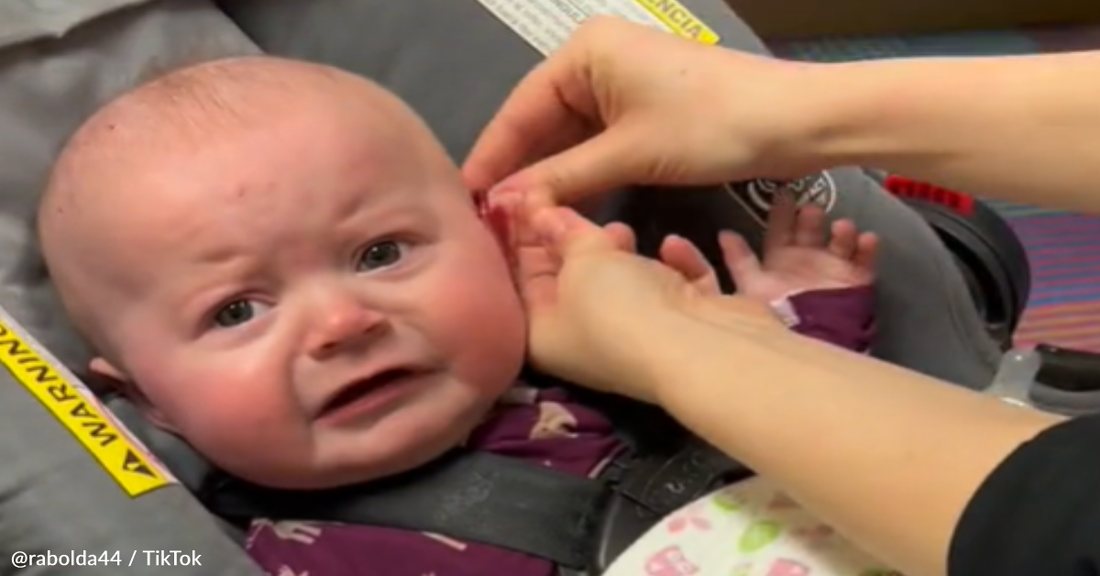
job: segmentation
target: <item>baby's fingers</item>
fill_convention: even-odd
[[[873,273],[879,247],[879,240],[876,234],[869,232],[860,233],[856,241],[854,254],[852,257],[852,262],[856,267],[869,273]]]
[[[776,194],[769,212],[764,240],[764,252],[767,253],[773,250],[790,245],[794,239],[794,234],[798,211],[797,203],[792,193],[786,192]]]
[[[701,251],[690,241],[680,236],[670,235],[665,238],[660,247],[659,253],[661,261],[678,272],[704,294],[711,295],[719,295],[720,291],[715,271]]]
[[[828,245],[829,252],[838,258],[845,260],[852,260],[857,246],[857,242],[859,234],[853,222],[845,219],[836,221],[832,224],[830,241]]]
[[[819,206],[810,204],[803,207],[798,211],[794,235],[794,245],[809,248],[821,248],[824,244],[824,230],[825,214],[823,209]]]

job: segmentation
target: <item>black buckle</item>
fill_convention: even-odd
[[[658,516],[663,517],[714,490],[753,475],[751,470],[707,444],[694,440],[684,444],[682,449],[671,455],[658,455],[637,459],[630,463],[615,490],[632,502]]]
[[[602,472],[598,478],[611,484],[613,493],[595,533],[598,539],[591,568],[585,571],[559,570],[561,576],[600,576],[618,556],[667,515],[714,490],[753,475],[752,471],[702,441],[693,438],[681,445],[675,453],[655,453],[640,457],[628,452],[621,453]]]

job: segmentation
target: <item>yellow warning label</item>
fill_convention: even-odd
[[[634,0],[667,26],[678,35],[707,44],[716,44],[720,41],[720,37],[684,6],[676,0]]]
[[[21,385],[36,398],[68,429],[130,497],[137,497],[173,482],[151,462],[135,444],[104,415],[105,409],[97,402],[87,398],[81,388],[66,381],[62,375],[27,344],[12,328],[0,322],[0,361]]]

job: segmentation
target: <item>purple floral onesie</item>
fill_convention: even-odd
[[[260,519],[253,523],[246,545],[248,553],[271,576],[551,576],[557,569],[552,563],[516,552],[475,543],[466,543],[437,535],[370,526]],[[471,435],[467,446],[542,464],[578,476],[595,476],[619,449],[609,422],[594,411],[573,402],[563,390],[536,390],[519,384],[503,397],[497,410]],[[858,351],[867,351],[873,330],[872,288],[806,291],[776,305],[777,310],[794,331]]]

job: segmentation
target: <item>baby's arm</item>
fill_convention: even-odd
[[[858,352],[868,352],[875,329],[875,313],[874,290],[871,285],[855,287],[805,291],[771,303],[773,308],[787,326],[796,332]]]

